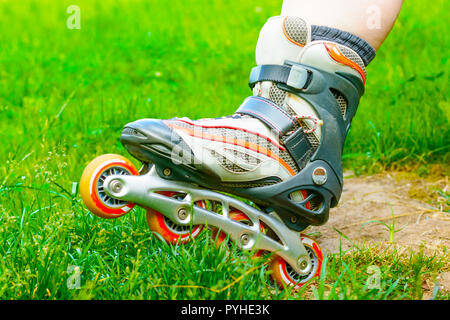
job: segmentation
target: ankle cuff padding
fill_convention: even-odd
[[[349,32],[330,27],[324,26],[311,25],[311,41],[317,41],[315,40],[336,42],[337,43],[348,47],[355,51],[361,58],[366,66],[373,60],[376,54],[375,50],[368,42],[361,38]]]

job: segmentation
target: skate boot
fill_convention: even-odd
[[[198,235],[204,224],[222,230],[214,233],[223,241],[225,233],[243,249],[274,252],[270,266],[273,278],[281,286],[289,285],[298,288],[319,274],[323,257],[319,246],[314,240],[301,233],[310,225],[321,225],[327,221],[330,208],[336,206],[341,196],[343,181],[341,159],[344,142],[364,89],[366,74],[365,67],[376,53],[365,41],[346,32],[321,26],[311,26],[299,17],[271,17],[261,30],[256,50],[257,66],[251,71],[249,84],[254,94],[246,99],[234,114],[223,118],[192,120],[188,118],[177,118],[168,120],[144,119],[127,124],[122,133],[121,140],[128,152],[143,163],[139,176],[129,161],[119,156],[105,155],[103,159],[94,161],[83,174],[85,189],[83,199],[92,212],[104,217],[118,217],[131,210],[134,203],[147,208],[148,227],[170,242],[187,241]]]

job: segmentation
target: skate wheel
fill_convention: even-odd
[[[216,228],[212,228],[211,237],[215,244],[217,248],[219,248],[223,245],[227,245],[227,251],[228,249],[228,244],[230,244],[226,242],[227,235],[223,232]],[[229,215],[232,220],[240,222],[244,224],[251,225],[251,220],[243,213],[239,211],[235,210],[229,213]],[[254,254],[254,257],[260,257],[263,253],[262,249]],[[261,223],[261,231],[264,231],[264,227]]]
[[[323,258],[322,252],[319,246],[312,238],[302,235],[300,239],[308,252],[313,265],[310,273],[303,275],[298,274],[284,259],[278,256],[275,256],[269,265],[269,269],[272,271],[271,275],[277,285],[281,288],[288,287],[292,287],[295,289],[299,289],[314,277],[318,277],[320,274]]]
[[[187,226],[182,226],[175,223],[171,220],[159,212],[148,207],[146,216],[148,225],[150,230],[157,233],[162,236],[165,241],[169,243],[174,244],[178,242],[185,243],[197,237],[203,229],[203,225]],[[175,192],[160,192],[164,195],[170,197],[176,197],[177,193]],[[207,207],[203,201],[199,201],[194,204],[203,208]]]
[[[106,154],[98,157],[91,161],[84,170],[80,182],[80,191],[82,199],[87,208],[94,214],[103,218],[117,218],[124,215],[132,209],[135,204],[110,197],[106,194],[103,188],[103,182],[108,175],[139,175],[138,171],[135,167],[129,160],[122,156],[114,154]]]

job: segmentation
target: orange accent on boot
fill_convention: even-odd
[[[185,120],[183,119],[177,119],[177,121],[183,122],[195,127],[200,128],[221,128],[237,130],[241,130],[241,131],[249,133],[265,139],[280,150],[285,151],[286,149],[277,143],[273,140],[257,132],[252,131],[242,128],[230,126],[222,126],[224,125],[219,126],[207,125],[203,125],[195,124],[194,122]]]
[[[295,172],[287,163],[272,151],[252,142],[221,136],[214,135],[203,132],[203,130],[194,130],[176,125],[177,124],[167,123],[165,124],[173,129],[181,130],[191,136],[211,141],[215,141],[239,146],[254,151],[258,153],[263,154],[277,161],[285,168],[286,168],[290,175],[294,176]]]
[[[326,49],[330,57],[337,62],[348,66],[356,70],[361,76],[364,84],[365,84],[366,80],[366,75],[364,71],[358,64],[344,56],[336,44],[332,43],[324,43]]]

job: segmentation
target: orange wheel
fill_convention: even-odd
[[[184,226],[178,225],[165,216],[159,212],[155,210],[148,208],[146,217],[148,225],[151,231],[155,232],[162,236],[164,240],[170,243],[174,244],[178,242],[185,243],[197,237],[203,229],[203,225],[188,226]],[[174,192],[161,192],[161,194],[170,197],[176,197],[178,193]],[[207,207],[203,201],[199,201],[194,204],[203,208]]]
[[[307,275],[299,275],[284,259],[278,256],[274,257],[269,266],[272,273],[271,275],[277,285],[281,288],[288,286],[298,290],[311,279],[320,275],[323,259],[323,255],[319,246],[312,238],[302,235],[301,240],[307,251],[312,262],[312,269]]]
[[[106,154],[98,157],[91,161],[84,170],[80,182],[80,191],[82,199],[87,208],[94,214],[103,218],[116,218],[122,216],[131,210],[135,204],[110,197],[106,194],[103,188],[103,181],[110,175],[139,175],[138,171],[135,167],[129,160],[122,156],[114,154]]]
[[[220,248],[223,244],[228,244],[229,243],[225,243],[227,236],[224,232],[221,231],[218,233],[219,230],[216,228],[212,228],[212,231],[211,236],[213,240],[215,243],[216,247]],[[244,224],[251,225],[252,223],[250,219],[243,213],[237,210],[232,210],[229,215],[232,220],[240,222]],[[263,251],[261,250],[257,252],[256,252],[254,256],[254,257],[258,257],[262,255]],[[264,231],[264,227],[261,223],[260,229],[261,227],[261,231]]]

